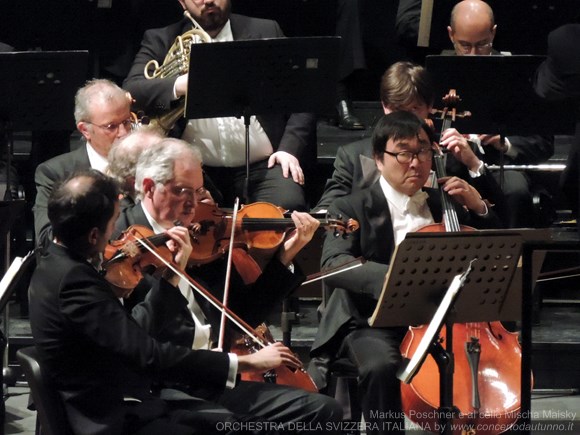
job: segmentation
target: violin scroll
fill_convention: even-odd
[[[335,218],[327,218],[320,224],[324,227],[330,230],[333,230],[333,235],[336,237],[341,236],[345,238],[350,234],[358,230],[359,229],[359,225],[358,221],[350,218],[345,222],[340,214]]]

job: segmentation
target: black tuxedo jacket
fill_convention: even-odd
[[[147,80],[144,76],[144,66],[151,60],[157,60],[161,65],[176,37],[191,29],[191,22],[186,18],[181,21],[160,29],[152,29],[145,32],[141,46],[123,86],[135,98],[137,107],[144,110],[150,115],[166,112],[175,106],[177,102],[172,101],[174,84],[177,77]],[[285,151],[299,158],[306,146],[314,140],[316,118],[314,114],[306,113],[297,113],[292,115],[276,114],[269,114],[257,116],[259,121],[270,140],[275,151]],[[234,40],[260,39],[267,38],[279,38],[284,36],[282,30],[275,21],[249,17],[232,13],[230,20]],[[182,130],[173,134],[180,138]],[[197,61],[203,62],[203,58]],[[180,126],[183,130],[184,124]]]
[[[90,163],[85,145],[84,145],[75,150],[55,157],[43,163],[38,166],[35,173],[36,195],[35,204],[33,209],[36,241],[37,246],[44,248],[49,244],[52,238],[52,233],[47,213],[48,200],[56,182],[64,180],[74,173],[78,171],[90,169]]]
[[[40,259],[30,284],[30,317],[33,336],[40,355],[41,363],[63,398],[69,421],[77,434],[121,434],[126,411],[123,396],[131,396],[149,404],[149,413],[143,418],[153,420],[164,412],[164,404],[150,394],[151,378],[158,376],[221,392],[225,387],[230,361],[226,354],[210,351],[197,351],[156,340],[157,333],[186,303],[179,290],[162,280],[149,292],[147,300],[134,310],[136,317],[130,315],[115,296],[109,285],[88,262],[60,246],[51,243]]]
[[[256,282],[251,285],[245,285],[236,268],[232,268],[228,306],[245,321],[253,327],[264,321],[273,308],[285,297],[298,287],[305,278],[301,273],[292,273],[277,260],[273,258],[267,265]],[[221,301],[223,296],[226,263],[225,260],[217,260],[211,263],[201,266],[194,266],[187,269],[187,273],[196,281],[208,290]],[[195,330],[195,325],[186,306],[180,316],[176,317],[172,322],[168,323],[161,333],[163,339],[182,345],[192,347]],[[119,234],[132,225],[141,225],[151,228],[140,203],[122,210],[115,227],[115,233]],[[196,300],[200,306],[212,327],[212,333],[218,333],[220,324],[221,313],[203,297],[194,292]],[[149,290],[151,284],[140,283],[132,298],[132,304],[142,301]]]
[[[330,215],[341,215],[345,219],[351,218],[357,220],[360,226],[359,230],[350,234],[348,238],[334,237],[328,234],[325,238],[321,260],[322,270],[333,268],[362,256],[367,261],[361,266],[352,270],[326,278],[324,283],[333,289],[324,311],[310,355],[316,357],[323,354],[335,355],[346,331],[345,327],[354,323],[360,327],[368,327],[368,318],[373,312],[380,294],[394,248],[394,236],[388,203],[378,180],[371,186],[350,195],[338,198],[329,207]],[[484,218],[467,212],[461,207],[455,206],[460,223],[479,228],[498,228],[499,220],[492,210]],[[433,189],[425,189],[429,195],[427,202],[436,223],[440,222],[442,214],[439,190]],[[325,386],[324,368],[310,366],[309,372],[319,387]]]
[[[372,185],[378,180],[380,175],[373,157],[371,138],[365,138],[338,148],[334,164],[334,170],[331,178],[327,180],[324,192],[315,209],[327,209],[336,198],[360,191]],[[446,169],[447,174],[459,177],[467,181],[476,188],[482,197],[495,205],[494,210],[501,219],[506,222],[506,208],[504,196],[498,184],[490,173],[486,169],[480,177],[472,178],[467,168],[452,156],[448,155]]]

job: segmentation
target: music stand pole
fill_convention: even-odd
[[[244,184],[243,189],[243,197],[246,205],[250,203],[249,196],[250,165],[250,135],[249,131],[251,115],[249,107],[244,108],[244,112],[243,119],[244,117],[245,134],[245,164],[246,168]]]

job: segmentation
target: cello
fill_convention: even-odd
[[[520,386],[521,370],[521,350],[516,333],[508,332],[499,321],[458,324],[452,325],[452,352],[454,359],[452,402],[458,412],[446,421],[456,424],[455,428],[446,432],[456,434],[478,434],[493,435],[507,431],[516,422],[521,404]],[[441,427],[439,420],[440,384],[433,381],[439,378],[439,369],[433,357],[429,355],[410,384],[401,383],[401,395],[403,412],[413,421],[428,430]],[[443,222],[426,226],[419,230],[425,232],[440,232],[473,231],[474,229],[459,224],[456,211],[448,194],[441,188],[443,213]],[[403,357],[409,357],[414,354],[427,329],[427,325],[416,327],[411,326],[400,346]],[[438,179],[445,176],[443,153],[437,145],[434,160]],[[445,108],[443,114],[455,116],[455,107],[451,110]],[[443,326],[439,337],[446,337],[446,327]],[[440,338],[440,342],[450,349],[444,338]],[[449,127],[450,122],[444,122],[444,128]],[[454,91],[449,94],[456,95]]]

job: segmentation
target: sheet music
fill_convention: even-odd
[[[4,311],[3,310],[7,301],[7,296],[9,297],[10,293],[9,289],[13,286],[18,278],[23,265],[28,262],[28,260],[32,258],[34,254],[34,251],[30,251],[25,257],[15,257],[10,266],[4,275],[0,283],[0,311]]]

